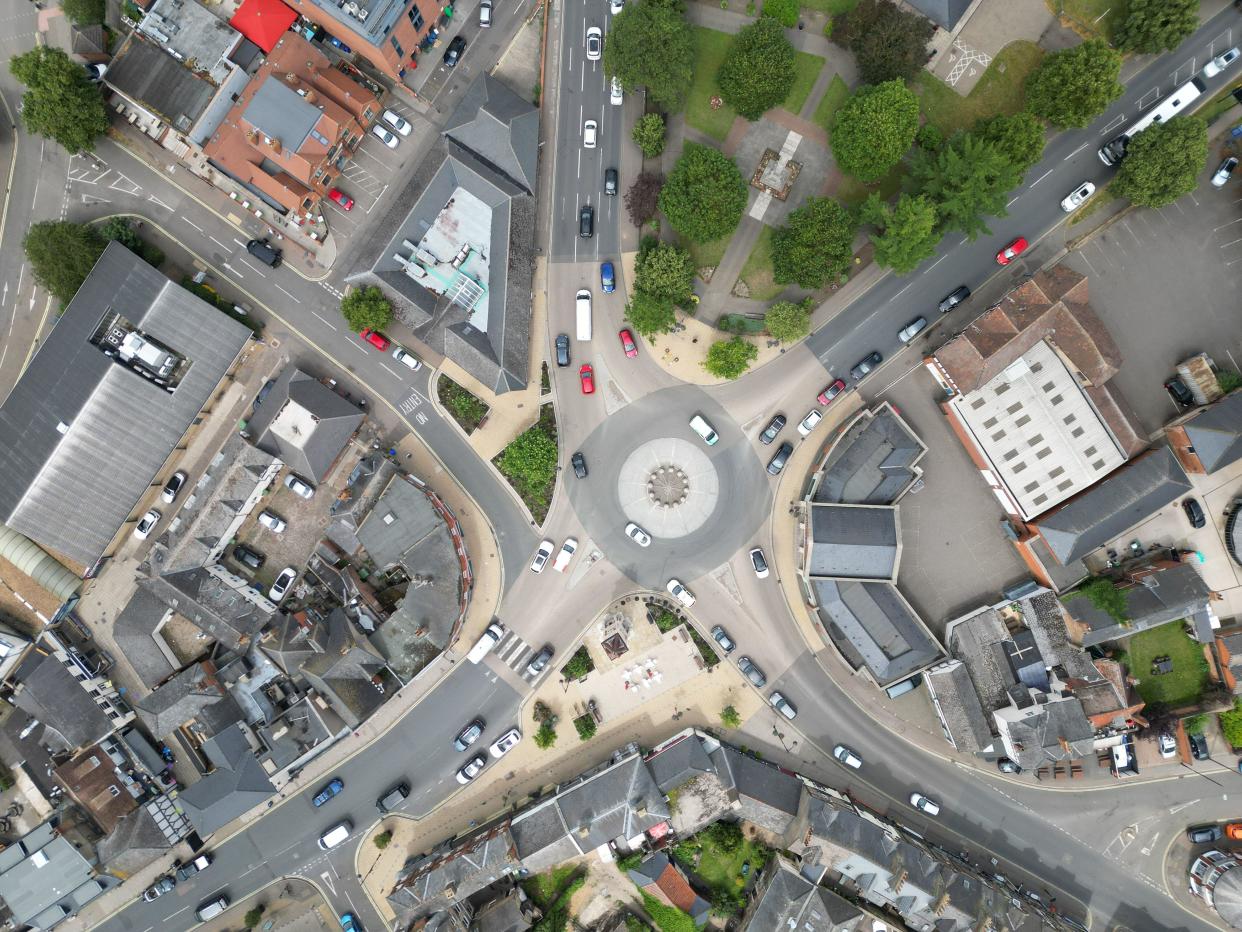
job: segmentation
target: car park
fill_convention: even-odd
[[[693,606],[696,600],[692,593],[676,578],[672,578],[667,582],[666,587],[667,591],[680,603],[687,608]]]
[[[494,742],[489,746],[489,753],[493,758],[498,759],[502,757],[518,744],[521,739],[522,734],[519,728],[514,727],[504,733]]]
[[[161,518],[161,513],[155,509],[151,509],[145,513],[134,528],[133,535],[136,539],[143,540],[147,539]]]
[[[1210,759],[1210,754],[1206,738],[1203,733],[1189,735],[1189,741],[1193,757],[1197,760],[1205,760]]]
[[[555,546],[553,542],[545,539],[540,545],[531,563],[531,571],[536,574],[541,573],[545,567],[554,550]]]
[[[344,787],[343,779],[337,778],[333,778],[319,790],[312,800],[312,804],[317,808],[323,806],[342,791]]]
[[[787,423],[785,416],[777,413],[759,435],[759,442],[764,445],[770,445]]]
[[[569,338],[568,334],[561,333],[557,335],[555,342],[555,348],[556,364],[560,367],[566,367],[570,365],[570,357]]]
[[[769,568],[762,550],[756,547],[750,550],[748,556],[757,578],[762,579],[767,578],[769,574]]]
[[[387,351],[392,342],[385,335],[378,331],[369,328],[365,328],[359,333],[363,340],[370,344],[380,351]]]
[[[878,351],[874,351],[856,363],[850,372],[851,378],[859,382],[872,372],[882,361],[882,356]]]
[[[1022,237],[1018,237],[997,253],[996,258],[997,263],[1003,266],[1009,264],[1026,250],[1029,245],[1028,241]]]
[[[458,35],[450,41],[443,55],[443,63],[446,68],[453,68],[458,63],[466,48],[467,42],[463,36]]]
[[[554,653],[553,649],[550,645],[546,645],[531,659],[527,666],[526,671],[527,675],[533,677],[537,676],[544,671]]]
[[[457,751],[465,751],[477,741],[481,736],[485,727],[484,721],[480,718],[476,718],[467,724],[459,733],[454,740],[454,746]]]
[[[729,636],[722,626],[716,625],[710,629],[711,636],[726,655],[733,652],[736,648],[736,644]]]
[[[1090,182],[1083,182],[1061,201],[1061,209],[1067,213],[1075,210],[1094,194],[1095,190],[1095,185]]]
[[[1162,732],[1158,737],[1157,742],[1160,756],[1167,759],[1175,756],[1177,751],[1177,746],[1176,741],[1170,733]]]
[[[376,802],[376,808],[381,814],[385,814],[400,806],[408,797],[410,793],[409,784],[403,781],[390,788]]]
[[[277,577],[268,593],[269,599],[275,603],[279,603],[287,594],[290,587],[297,577],[297,570],[293,567],[286,567]]]
[[[284,483],[287,488],[295,494],[305,499],[310,499],[314,493],[314,488],[306,481],[294,473],[289,473],[285,478]]]
[[[822,405],[828,405],[846,389],[846,383],[841,379],[836,379],[817,396],[817,401]]]
[[[1182,507],[1193,529],[1199,529],[1204,527],[1206,522],[1204,511],[1195,498],[1189,497],[1182,501]]]
[[[564,573],[577,550],[578,543],[577,538],[570,537],[565,540],[553,564],[553,570]]]
[[[690,419],[689,424],[694,431],[695,431],[708,446],[714,445],[718,442],[719,437],[710,424],[700,415],[697,414]]]
[[[1180,378],[1175,376],[1164,384],[1164,387],[1175,403],[1184,408],[1188,408],[1194,406],[1195,400],[1193,395]]]
[[[142,899],[147,902],[150,902],[169,892],[175,887],[176,881],[171,875],[164,875],[157,878],[155,882],[143,892]]]
[[[413,354],[399,346],[394,346],[392,350],[392,356],[401,364],[412,371],[416,371],[421,368],[422,364],[420,360]]]
[[[1220,840],[1223,836],[1223,832],[1219,825],[1202,825],[1187,828],[1187,838],[1193,844],[1202,844],[1214,842]]]
[[[594,207],[590,205],[583,205],[580,210],[580,224],[579,235],[583,238],[589,238],[593,237],[594,217]]]
[[[916,809],[930,816],[935,816],[939,815],[940,807],[938,803],[921,793],[915,792],[910,795],[910,804]]]
[[[457,771],[456,778],[460,784],[465,785],[472,781],[479,774],[486,764],[487,758],[480,754],[473,758]]]
[[[233,548],[232,555],[234,560],[239,563],[253,570],[259,570],[265,561],[265,557],[256,551],[244,545],[237,545]]]
[[[860,769],[863,762],[861,758],[850,748],[842,744],[837,744],[832,751],[832,756],[839,762],[846,766],[856,769]]]
[[[739,669],[756,688],[763,688],[766,684],[766,677],[763,673],[748,656],[742,656],[738,662]]]
[[[942,314],[947,313],[970,297],[971,293],[970,289],[966,285],[961,285],[939,302],[939,312]]]
[[[412,130],[411,124],[402,117],[390,109],[385,109],[381,115],[381,120],[394,131],[402,136],[409,136]]]
[[[623,351],[627,358],[636,358],[638,354],[637,346],[630,329],[621,329],[618,334]]]
[[[384,145],[390,149],[396,149],[398,145],[398,138],[393,132],[382,126],[376,124],[371,127],[371,133],[383,142]]]
[[[1202,70],[1203,76],[1209,78],[1214,77],[1229,67],[1242,54],[1238,47],[1233,47],[1209,61]]]
[[[1023,770],[1016,762],[1006,757],[1002,757],[997,759],[997,768],[999,772],[1007,774],[1020,774]]]
[[[179,882],[184,882],[196,874],[204,870],[211,865],[213,859],[211,855],[205,853],[194,857],[191,861],[184,863],[175,862],[176,869],[175,874]]]
[[[479,11],[479,26],[482,28],[489,28],[492,23],[492,17],[493,7],[492,0],[480,0]]]
[[[797,714],[796,708],[778,691],[774,691],[769,698],[771,705],[781,714],[789,720],[793,720]]]
[[[253,239],[247,242],[247,252],[252,256],[270,267],[275,268],[280,266],[282,259],[282,250],[271,245],[268,239]]]
[[[623,87],[619,78],[614,76],[611,80],[610,87],[610,103],[613,105],[621,105],[623,102]]]
[[[809,435],[823,418],[823,413],[816,409],[812,409],[798,425],[798,432],[803,439]]]
[[[337,188],[332,188],[328,193],[329,199],[346,211],[351,211],[355,203],[354,199],[346,195]]]
[[[928,327],[928,320],[924,317],[920,316],[909,323],[899,331],[897,335],[900,342],[904,344],[908,344]]]
[[[601,27],[595,26],[591,26],[586,31],[586,57],[588,61],[599,61],[602,55],[602,47],[603,39]]]
[[[767,471],[770,476],[778,476],[783,470],[793,450],[792,444],[788,442],[783,442],[767,465]]]
[[[610,196],[616,196],[618,193],[619,181],[618,170],[615,168],[609,168],[605,170],[604,179],[604,194]]]
[[[167,504],[173,504],[184,485],[188,475],[183,471],[178,471],[173,474],[164,486],[161,492],[161,500]]]
[[[1227,183],[1238,164],[1239,160],[1235,157],[1230,156],[1222,161],[1213,175],[1211,181],[1213,187],[1221,188]]]
[[[626,535],[641,547],[648,547],[651,542],[651,537],[642,527],[633,522],[629,522],[625,527],[625,531]]]
[[[615,276],[613,264],[609,261],[605,261],[600,265],[601,288],[604,293],[613,293],[615,290]]]
[[[580,479],[587,478],[588,471],[584,455],[580,452],[575,452],[571,457],[571,463],[575,476]]]
[[[588,119],[584,122],[583,133],[583,147],[589,149],[597,148],[598,138],[598,122],[592,119]]]
[[[592,365],[588,364],[583,364],[580,368],[580,380],[582,393],[586,395],[595,393],[595,384]]]

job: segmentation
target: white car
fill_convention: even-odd
[[[161,494],[162,499],[166,504],[171,504],[175,501],[187,478],[187,474],[183,471],[179,471],[173,474],[163,488]]]
[[[376,125],[371,128],[371,133],[381,140],[385,146],[391,149],[397,148],[398,144],[398,137],[382,126]]]
[[[1061,202],[1061,206],[1062,210],[1068,213],[1074,211],[1093,195],[1096,189],[1094,184],[1090,182],[1083,182]]]
[[[623,0],[610,0],[610,14],[615,15],[621,12],[623,8]]]
[[[1161,757],[1166,759],[1174,757],[1177,752],[1177,747],[1175,739],[1168,732],[1159,734],[1158,741],[1158,746]]]
[[[269,599],[273,602],[278,604],[287,594],[292,584],[297,577],[297,570],[293,567],[287,567],[279,573],[269,592]]]
[[[133,535],[136,539],[143,540],[147,539],[161,518],[161,513],[155,509],[151,509],[141,518],[135,527]]]
[[[553,552],[555,547],[554,543],[550,540],[543,540],[540,545],[532,561],[530,569],[533,573],[538,574],[542,572]]]
[[[610,89],[610,103],[613,105],[621,105],[623,102],[623,88],[620,79],[614,76],[611,80]]]
[[[295,494],[305,499],[310,499],[314,493],[314,487],[300,477],[293,473],[289,473],[284,480],[284,484]]]
[[[1211,180],[1212,186],[1219,188],[1224,186],[1227,182],[1239,163],[1238,158],[1230,156],[1223,160],[1216,171]]]
[[[584,124],[583,135],[583,144],[585,148],[591,149],[596,148],[598,139],[598,125],[596,120],[586,120]]]
[[[853,750],[846,746],[840,744],[835,746],[832,752],[833,757],[838,761],[843,764],[854,769],[860,769],[863,763],[861,759]]]
[[[748,555],[757,578],[764,579],[769,576],[769,568],[763,552],[761,548],[753,548]]]
[[[785,717],[792,721],[797,715],[797,709],[778,691],[773,691],[770,696],[770,704]]]
[[[809,412],[806,416],[800,423],[798,427],[798,431],[801,436],[805,438],[810,434],[822,419],[824,415],[817,409]]]
[[[578,543],[576,539],[571,537],[566,539],[557,555],[553,565],[553,569],[559,572],[565,572],[576,551]]]
[[[588,61],[599,61],[602,55],[602,44],[603,40],[601,27],[593,26],[587,29],[586,34],[586,56]]]
[[[472,781],[484,767],[487,762],[487,758],[480,754],[474,758],[457,771],[456,778],[460,784],[465,785]]]
[[[284,531],[287,526],[287,522],[281,517],[270,511],[264,510],[258,515],[257,519],[260,524],[274,533],[278,534]]]
[[[625,528],[625,534],[641,547],[648,547],[651,542],[651,536],[641,527],[633,522],[628,522]]]
[[[938,803],[922,794],[917,792],[913,792],[909,799],[911,806],[920,811],[930,816],[938,816],[940,812],[940,807]]]
[[[492,757],[498,759],[502,757],[515,746],[521,740],[522,734],[519,728],[515,727],[500,736],[489,748],[489,752]]]
[[[396,132],[403,136],[409,136],[412,128],[410,123],[393,111],[386,109],[381,115],[381,120]]]
[[[672,595],[685,607],[692,607],[695,603],[695,598],[692,593],[681,584],[677,579],[674,578],[669,580],[666,586],[668,592]]]
[[[492,15],[493,7],[492,0],[480,0],[479,11],[479,26],[486,29],[492,25]]]
[[[399,346],[394,346],[392,353],[393,358],[406,367],[413,371],[420,369],[422,364],[414,355],[403,348]]]
[[[1238,47],[1233,47],[1216,57],[1206,64],[1202,70],[1204,77],[1213,77],[1219,74],[1231,65],[1242,54]]]

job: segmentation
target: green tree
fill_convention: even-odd
[[[682,107],[691,83],[695,52],[691,27],[686,20],[684,0],[639,0],[625,4],[622,12],[613,17],[603,56],[604,70],[608,77],[619,77],[625,90],[631,91],[645,87],[647,102],[667,111],[676,111]]]
[[[624,202],[631,221],[634,226],[640,227],[655,215],[658,208],[658,197],[664,180],[662,175],[644,172],[639,174],[625,195]]]
[[[586,741],[593,737],[597,733],[598,725],[594,717],[589,713],[579,717],[574,720],[574,725],[581,741]]]
[[[84,26],[103,24],[105,16],[105,0],[62,0],[61,9],[65,16],[76,25]]]
[[[381,330],[393,320],[392,306],[377,285],[351,289],[341,300],[340,310],[351,330],[358,332],[364,329]]]
[[[547,749],[551,747],[555,744],[557,737],[556,727],[550,719],[546,719],[541,723],[539,728],[536,732],[533,739],[536,746],[541,749]]]
[[[733,705],[728,705],[723,708],[720,713],[721,722],[726,727],[732,729],[736,729],[740,727],[742,721],[740,715]]]
[[[15,56],[10,60],[10,71],[27,87],[22,99],[21,118],[28,131],[56,140],[71,154],[93,150],[95,139],[107,130],[109,121],[99,87],[89,81],[85,69],[59,48],[39,45],[23,54]]]
[[[663,151],[665,144],[665,122],[663,116],[658,113],[647,113],[639,118],[632,131],[632,139],[646,158],[654,158],[659,156]]]
[[[676,323],[674,304],[668,299],[658,297],[635,290],[625,308],[625,318],[640,335],[650,337],[656,334],[670,332]]]
[[[106,242],[94,228],[80,224],[64,221],[41,221],[30,227],[23,241],[23,247],[36,281],[64,305],[72,299],[106,247]]]
[[[1045,127],[1039,118],[1026,110],[1013,116],[1001,115],[979,121],[974,130],[975,135],[992,144],[1014,165],[1023,173],[1038,162],[1042,156],[1045,144]]]
[[[928,61],[927,45],[935,30],[934,24],[923,16],[902,10],[889,0],[862,0],[854,8],[832,20],[832,41],[854,52],[863,84],[878,84],[894,79],[911,80]]]
[[[792,28],[797,25],[800,9],[797,0],[763,0],[762,7],[762,16],[772,18],[786,28]]]
[[[893,80],[878,85],[861,87],[838,108],[831,134],[831,145],[834,157],[842,170],[864,182],[876,182],[898,163],[912,144],[919,127],[919,101],[901,80]]]
[[[687,141],[659,196],[659,207],[675,230],[693,242],[708,242],[732,233],[739,223],[747,201],[747,185],[733,161],[715,148]]]
[[[735,335],[732,339],[717,341],[710,346],[703,366],[708,373],[718,378],[735,379],[744,374],[758,355],[757,347]]]
[[[811,300],[806,300],[798,303],[783,301],[776,302],[767,309],[764,316],[765,327],[770,335],[778,341],[788,343],[795,342],[809,334],[811,317]]]
[[[919,147],[931,151],[937,151],[943,146],[945,139],[943,132],[933,124],[927,123],[920,127],[916,134],[916,142]]]
[[[162,251],[141,239],[138,235],[129,219],[117,216],[110,218],[99,227],[99,233],[107,241],[117,241],[152,265],[157,267],[163,263],[165,257]]]
[[[912,161],[911,177],[915,190],[931,199],[937,208],[940,231],[959,230],[972,240],[982,233],[989,232],[983,216],[1005,216],[1008,194],[1020,181],[1021,172],[995,145],[970,133],[959,133],[936,153],[917,151]]]
[[[1127,14],[1115,34],[1116,45],[1124,51],[1132,51],[1147,54],[1173,50],[1196,30],[1199,24],[1198,14],[1199,0],[1130,0]]]
[[[243,923],[246,929],[251,929],[258,925],[266,909],[265,905],[260,903],[246,912],[243,918]]]
[[[775,231],[772,241],[772,262],[775,281],[779,283],[795,283],[801,288],[818,289],[827,282],[841,279],[850,267],[852,256],[852,245],[858,223],[851,213],[834,199],[811,197],[799,208],[788,215],[786,224]]]
[[[778,20],[765,16],[741,29],[734,38],[718,72],[717,79],[724,101],[746,119],[756,121],[765,111],[782,103],[788,95],[795,79],[794,50]]]
[[[1113,181],[1111,191],[1118,196],[1127,198],[1135,205],[1153,208],[1166,206],[1197,187],[1199,173],[1205,165],[1208,153],[1207,124],[1202,118],[1191,116],[1177,116],[1162,124],[1154,124],[1130,139],[1126,147],[1126,156]]]
[[[877,232],[870,237],[875,250],[874,256],[876,263],[890,268],[898,275],[908,274],[934,253],[941,236],[937,228],[938,217],[935,205],[924,195],[901,194],[895,203],[890,205],[873,192],[862,206],[860,216],[863,221],[877,227]]]
[[[652,237],[644,237],[636,259],[634,288],[653,297],[666,300],[675,304],[683,304],[689,300],[693,292],[694,266],[689,251],[671,243],[661,242]]]
[[[1125,90],[1119,78],[1122,56],[1101,39],[1092,39],[1071,48],[1049,54],[1028,77],[1026,83],[1026,106],[1033,113],[1059,127],[1085,127]]]
[[[374,836],[373,841],[376,848],[380,850],[384,850],[391,843],[393,835],[393,831],[387,830]]]
[[[558,448],[555,440],[537,424],[517,436],[500,454],[498,465],[503,474],[511,480],[523,498],[537,497],[543,494],[555,475],[558,455]]]
[[[1242,700],[1235,699],[1233,709],[1219,713],[1218,717],[1222,733],[1233,749],[1242,748]]]

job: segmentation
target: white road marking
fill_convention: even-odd
[[[301,304],[300,300],[294,295],[279,285],[277,284],[275,287],[284,293],[296,303]]]
[[[1011,200],[1007,202],[1006,207],[1008,207],[1018,200],[1020,196],[1016,196],[1011,199]]]
[[[234,238],[233,242],[245,250],[247,248],[247,244],[239,239]]]
[[[378,364],[383,368],[390,372],[394,377],[401,378],[400,374],[392,369],[384,363]]]
[[[1050,169],[1033,182],[1032,182],[1030,186],[1032,188],[1045,178],[1052,173],[1052,170]]]
[[[230,247],[220,241],[213,236],[208,235],[209,240],[210,239],[218,245],[223,249],[228,250]]]
[[[239,258],[239,261],[243,263],[257,273],[262,277],[266,278],[268,276],[243,258]]]
[[[170,211],[174,209],[172,206],[165,203],[153,195],[148,195],[148,200],[155,203],[164,208]]]
[[[183,221],[197,230],[201,233],[205,232],[202,228],[198,226],[187,218],[182,216]]]
[[[339,329],[335,325],[317,313],[312,311],[312,314],[315,316],[328,326],[335,331],[335,330]]]
[[[1063,162],[1071,158],[1079,152],[1086,148],[1089,144],[1085,143],[1064,157]]]

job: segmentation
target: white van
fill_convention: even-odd
[[[227,895],[221,894],[201,904],[197,910],[196,915],[199,921],[207,921],[224,913],[230,905],[230,901]]]
[[[577,292],[576,299],[577,340],[585,342],[592,340],[592,295],[588,289],[582,289]]]
[[[486,630],[467,655],[467,660],[477,665],[495,646],[503,637],[506,629],[499,623],[494,621],[488,625]]]
[[[704,441],[707,445],[713,445],[717,443],[719,439],[718,435],[707,421],[700,415],[697,414],[690,419],[689,423],[691,427]]]
[[[318,843],[319,847],[323,850],[329,850],[338,846],[347,840],[352,830],[352,823],[347,820],[338,824],[329,830],[319,838]]]

